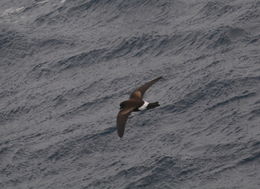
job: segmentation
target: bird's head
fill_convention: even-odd
[[[125,103],[123,102],[121,102],[120,105],[120,110],[121,110],[125,107]]]

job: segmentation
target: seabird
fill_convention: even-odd
[[[129,115],[134,111],[141,111],[143,110],[155,108],[155,107],[160,106],[158,102],[149,103],[149,102],[143,100],[143,97],[146,90],[152,85],[162,78],[163,77],[159,77],[146,83],[132,92],[129,99],[120,103],[120,110],[117,116],[117,131],[118,135],[120,138],[123,137],[124,132],[126,123]]]

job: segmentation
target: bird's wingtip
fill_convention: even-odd
[[[121,138],[122,138],[124,134],[120,132],[118,132],[118,136]]]

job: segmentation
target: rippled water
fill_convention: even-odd
[[[211,1],[203,0],[36,0],[11,1],[2,0],[0,6],[0,188],[31,189],[61,188],[90,189],[119,189],[154,188],[171,189],[175,188],[216,189],[258,189],[260,185],[260,32],[260,2],[256,0]],[[145,112],[133,113],[128,121],[124,137],[120,140],[116,132],[116,118],[120,102],[128,98],[130,92],[138,86],[159,76],[165,77],[146,92],[146,101],[159,101],[162,106]]]

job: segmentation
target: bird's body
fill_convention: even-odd
[[[143,110],[155,108],[155,107],[159,106],[159,102],[149,103],[148,102],[143,100],[143,97],[146,90],[152,85],[160,79],[163,77],[159,77],[147,83],[146,83],[132,92],[129,99],[120,103],[120,110],[117,116],[117,126],[118,136],[121,137],[123,136],[125,128],[125,126],[128,116],[134,111],[141,111]]]

